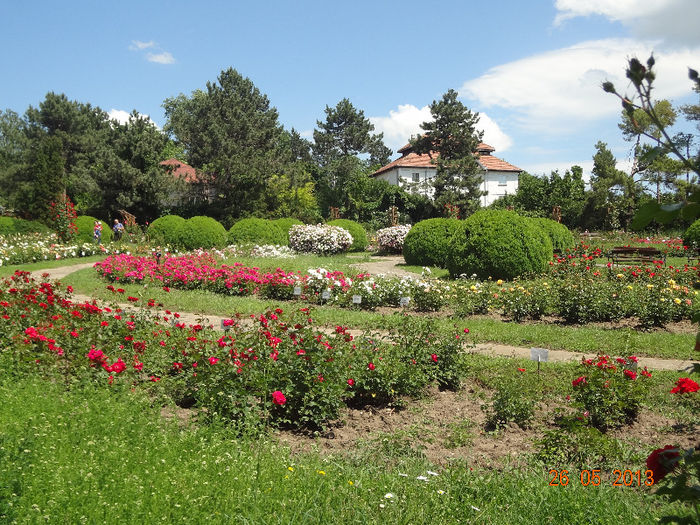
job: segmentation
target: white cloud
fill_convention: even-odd
[[[555,26],[561,25],[564,21],[578,17],[596,15],[605,17],[614,22],[619,22],[626,26],[632,34],[641,39],[663,39],[666,44],[696,45],[700,43],[700,33],[697,29],[697,22],[700,18],[700,2],[692,0],[557,0],[554,5],[558,11],[554,21]]]
[[[411,137],[421,133],[420,125],[424,122],[432,120],[430,109],[427,105],[420,108],[410,104],[398,105],[397,110],[390,110],[388,117],[369,117],[370,121],[375,126],[375,131],[384,133],[384,142],[389,147],[396,150],[406,145]],[[503,151],[512,145],[512,140],[486,113],[480,113],[480,118],[477,128],[484,131],[483,141],[493,146],[498,151]]]
[[[136,40],[132,40],[132,44],[129,47],[130,50],[132,50],[136,51],[154,47],[156,45],[154,41],[143,42],[141,41]]]
[[[478,102],[478,106],[506,108],[513,111],[515,122],[528,131],[548,134],[575,133],[582,123],[617,114],[621,111],[619,100],[614,96],[604,93],[600,86],[603,80],[611,80],[621,93],[628,89],[628,81],[624,76],[625,60],[633,55],[645,60],[654,48],[654,44],[628,39],[606,39],[579,43],[573,46],[532,56],[491,68],[482,76],[464,83],[460,90],[461,96]],[[656,98],[674,98],[691,93],[691,84],[687,77],[687,67],[697,61],[700,49],[682,49],[677,51],[655,52],[657,73]]]
[[[120,110],[113,108],[108,112],[108,115],[111,120],[115,120],[121,124],[125,124],[129,122],[130,117],[130,113],[123,110]]]
[[[166,51],[159,53],[147,53],[146,57],[148,61],[161,64],[174,64],[175,60],[172,54]]]

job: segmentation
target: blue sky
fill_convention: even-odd
[[[415,0],[334,2],[329,1],[187,2],[133,1],[107,2],[62,0],[0,3],[3,80],[0,84],[0,108],[23,113],[29,105],[38,105],[48,91],[65,93],[69,98],[98,106],[116,116],[134,110],[149,115],[158,126],[164,125],[163,99],[200,89],[229,66],[249,77],[279,111],[281,123],[309,137],[325,107],[347,97],[371,119],[393,150],[406,143],[429,116],[427,106],[450,88],[459,90],[462,102],[481,115],[486,141],[496,147],[496,155],[535,174],[579,164],[589,171],[596,141],[607,141],[624,169],[630,150],[618,130],[620,103],[598,87],[604,79],[611,79],[621,91],[629,87],[623,75],[627,56],[646,58],[652,49],[657,59],[659,78],[657,96],[679,103],[695,102],[686,67],[700,68],[700,3],[696,0],[493,0],[489,2],[446,0],[435,4]]]

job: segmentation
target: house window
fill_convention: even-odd
[[[505,175],[499,175],[498,180],[498,186],[506,186],[507,184],[507,176]]]
[[[412,182],[419,182],[420,178],[420,174],[416,172],[414,173],[412,173]]]

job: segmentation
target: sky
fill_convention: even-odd
[[[623,74],[627,58],[634,56],[645,60],[653,50],[658,77],[656,95],[678,104],[698,102],[687,76],[688,66],[700,70],[700,0],[443,0],[439,3],[411,0],[334,2],[326,0],[208,1],[37,1],[0,0],[1,48],[0,108],[23,114],[30,105],[38,106],[48,92],[65,93],[68,98],[98,106],[120,120],[133,110],[148,115],[161,128],[165,122],[163,100],[204,88],[229,66],[250,79],[279,112],[280,123],[310,139],[317,122],[325,118],[324,109],[346,97],[369,118],[395,152],[430,119],[429,104],[452,88],[459,92],[461,101],[479,116],[485,142],[496,148],[495,155],[535,175],[579,165],[589,174],[596,142],[605,141],[623,169],[629,165],[631,145],[623,140],[617,125],[621,110],[619,100],[601,90],[600,82],[610,79],[621,92],[633,93]]]

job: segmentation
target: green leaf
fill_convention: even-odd
[[[681,215],[683,219],[692,220],[697,218],[700,214],[700,202],[689,202],[681,211]]]
[[[630,225],[633,230],[640,230],[649,224],[655,217],[657,213],[661,210],[661,206],[655,202],[650,202],[640,207]]]
[[[650,149],[640,156],[639,163],[645,166],[649,165],[651,163],[658,157],[666,152],[665,147],[657,146]]]

